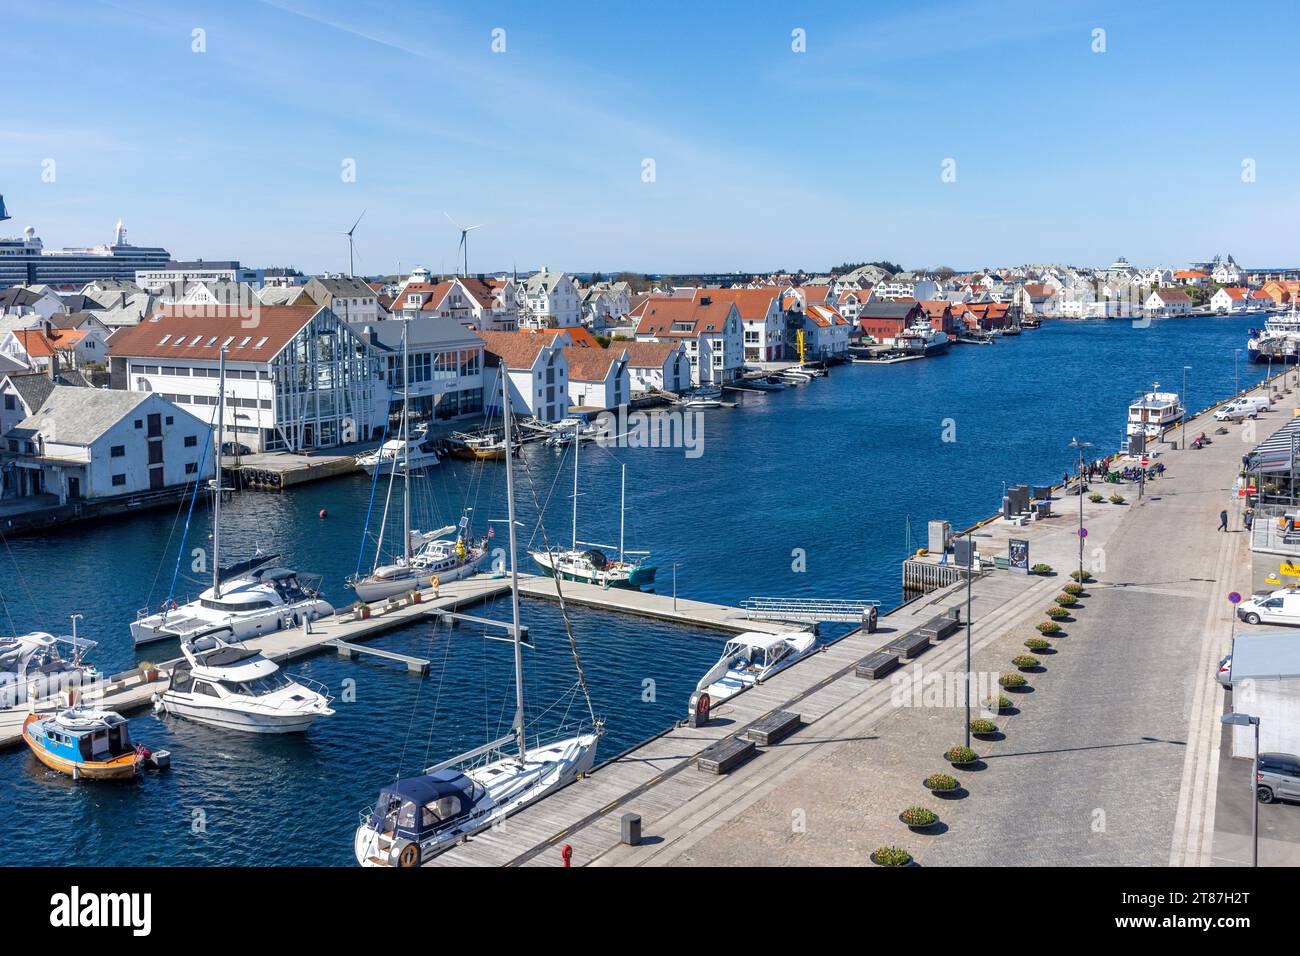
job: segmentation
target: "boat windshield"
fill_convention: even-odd
[[[255,697],[265,696],[293,685],[293,681],[282,672],[276,671],[270,674],[243,682],[221,681],[221,685],[232,693]]]

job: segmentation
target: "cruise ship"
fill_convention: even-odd
[[[0,237],[0,289],[21,285],[70,285],[78,288],[94,280],[111,279],[134,281],[137,270],[158,268],[171,260],[171,254],[165,248],[135,246],[127,243],[125,226],[119,218],[112,244],[47,251],[33,226],[26,227],[21,236]],[[0,223],[10,219],[0,195]]]

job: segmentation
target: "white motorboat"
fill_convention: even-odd
[[[43,632],[32,633],[0,639],[0,710],[17,707],[26,710],[35,701],[51,699],[65,691],[74,693],[100,680],[102,675],[95,667],[83,661],[85,654],[96,646],[96,642],[76,637],[59,637]]]
[[[181,644],[184,660],[173,666],[168,687],[156,700],[156,706],[166,713],[224,729],[267,734],[303,732],[319,718],[333,715],[332,699],[323,685],[303,678],[286,675],[276,664],[255,650],[225,641],[216,636],[205,636]]]
[[[1157,382],[1151,390],[1145,393],[1129,406],[1126,433],[1129,437],[1144,436],[1149,439],[1158,439],[1166,430],[1182,421],[1185,411],[1177,393],[1159,391]]]
[[[181,604],[169,597],[157,613],[148,608],[140,609],[129,630],[136,646],[171,639],[185,641],[213,634],[227,636],[222,639],[240,640],[301,626],[304,621],[334,614],[334,608],[320,597],[317,580],[310,584],[293,570],[275,565],[278,555],[259,555],[226,568],[220,567],[222,494],[219,480],[213,484],[212,585],[192,601]],[[224,403],[220,403],[217,412],[216,443],[218,451],[224,428]],[[219,394],[224,394],[226,349],[219,351]],[[197,481],[194,494],[200,491]],[[180,549],[184,553],[184,538]]]
[[[431,767],[418,776],[403,778],[383,787],[374,806],[364,810],[354,836],[354,856],[361,866],[416,866],[564,786],[593,767],[602,727],[595,717],[580,666],[577,679],[592,714],[592,727],[529,746],[525,730],[525,696],[516,545],[516,533],[508,376],[502,376],[510,561],[512,622],[505,626],[512,637],[516,704],[511,733]]]
[[[816,645],[816,636],[807,630],[774,634],[754,632],[741,634],[727,641],[721,658],[698,682],[697,691],[708,693],[714,705],[772,676],[813,651]]]
[[[387,440],[375,451],[359,455],[355,459],[358,465],[371,475],[378,469],[384,472],[395,469],[401,474],[409,470],[417,471],[437,465],[441,460],[437,451],[422,431],[413,434],[407,439],[400,438]]]

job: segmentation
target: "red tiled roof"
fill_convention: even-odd
[[[509,369],[531,369],[543,349],[555,342],[554,337],[531,331],[502,332],[485,330],[475,333],[485,341],[485,351],[505,362]]]
[[[568,334],[574,345],[582,348],[601,349],[600,344],[587,328],[580,326],[558,328],[547,328],[536,330],[540,333],[557,337],[562,334]]]
[[[618,349],[627,351],[629,362],[629,367],[662,367],[670,354],[681,347],[681,342],[652,342],[618,341],[611,344],[611,349]]]
[[[13,334],[28,356],[45,358],[74,346],[86,336],[88,330],[80,329],[53,329],[48,335],[42,328],[14,330]]]
[[[653,297],[644,304],[636,331],[637,335],[647,335],[690,338],[706,333],[720,333],[724,328],[726,320],[735,306],[733,302],[714,299],[710,296],[703,295],[698,298]]]
[[[742,321],[765,321],[773,301],[777,296],[775,286],[766,288],[752,289],[745,288],[737,289],[707,288],[698,290],[697,295],[707,295],[716,300],[733,302],[740,314]]]
[[[321,310],[314,305],[248,307],[177,305],[166,308],[135,326],[122,328],[111,337],[109,348],[111,356],[197,359],[218,360],[220,344],[228,342],[227,359],[237,361],[269,361]]]
[[[564,351],[569,369],[569,380],[587,382],[603,381],[608,373],[611,363],[622,357],[624,350],[620,347],[613,347],[609,349],[597,349],[575,346],[565,346]]]

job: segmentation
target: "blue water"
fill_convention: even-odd
[[[744,398],[742,408],[704,411],[703,455],[688,459],[681,449],[582,449],[580,539],[617,545],[620,463],[628,466],[627,547],[653,550],[662,594],[671,591],[673,562],[682,596],[731,604],[751,595],[869,597],[889,606],[901,599],[900,558],[924,539],[925,521],[945,517],[961,528],[996,510],[1005,484],[1057,479],[1075,457],[1068,444],[1076,435],[1106,453],[1121,441],[1126,405],[1154,381],[1176,391],[1189,364],[1187,407],[1199,409],[1263,377],[1264,367],[1233,363],[1254,320],[1206,317],[1152,322],[1057,322],[989,347],[961,346],[930,360],[887,366],[844,366],[806,387]],[[24,749],[0,752],[0,800],[6,808],[4,864],[348,864],[357,811],[370,803],[382,782],[492,738],[508,725],[513,705],[510,646],[469,628],[451,631],[423,623],[383,637],[375,644],[429,658],[434,664],[424,680],[385,663],[317,656],[289,666],[339,692],[354,686],[355,698],[304,736],[263,740],[142,713],[130,718],[134,738],[173,752],[173,770],[124,785],[77,783],[43,769]],[[176,654],[167,644],[134,652],[126,628],[138,607],[155,607],[168,593],[184,513],[168,510],[42,536],[0,541],[1,629],[68,632],[68,615],[80,613],[79,632],[100,642],[93,659],[108,673]],[[579,608],[570,614],[597,710],[607,723],[601,754],[613,755],[680,717],[693,684],[720,652],[720,635]],[[231,559],[259,547],[283,553],[285,564],[322,575],[327,598],[346,603],[342,579],[356,569],[371,482],[357,475],[279,493],[238,494],[224,512],[223,552]],[[537,646],[525,652],[530,713],[540,728],[584,715],[557,607],[549,602],[525,601],[524,616]],[[454,522],[463,507],[474,507],[478,527],[504,517],[503,466],[447,461],[412,494],[417,527]],[[525,449],[518,500],[525,544],[541,545],[531,488],[546,506],[548,538],[566,543],[570,533],[571,454],[533,445]],[[207,546],[211,526],[206,509],[196,509],[186,549]],[[509,603],[497,600],[478,613],[504,620]],[[204,582],[181,577],[178,595],[196,592]]]

